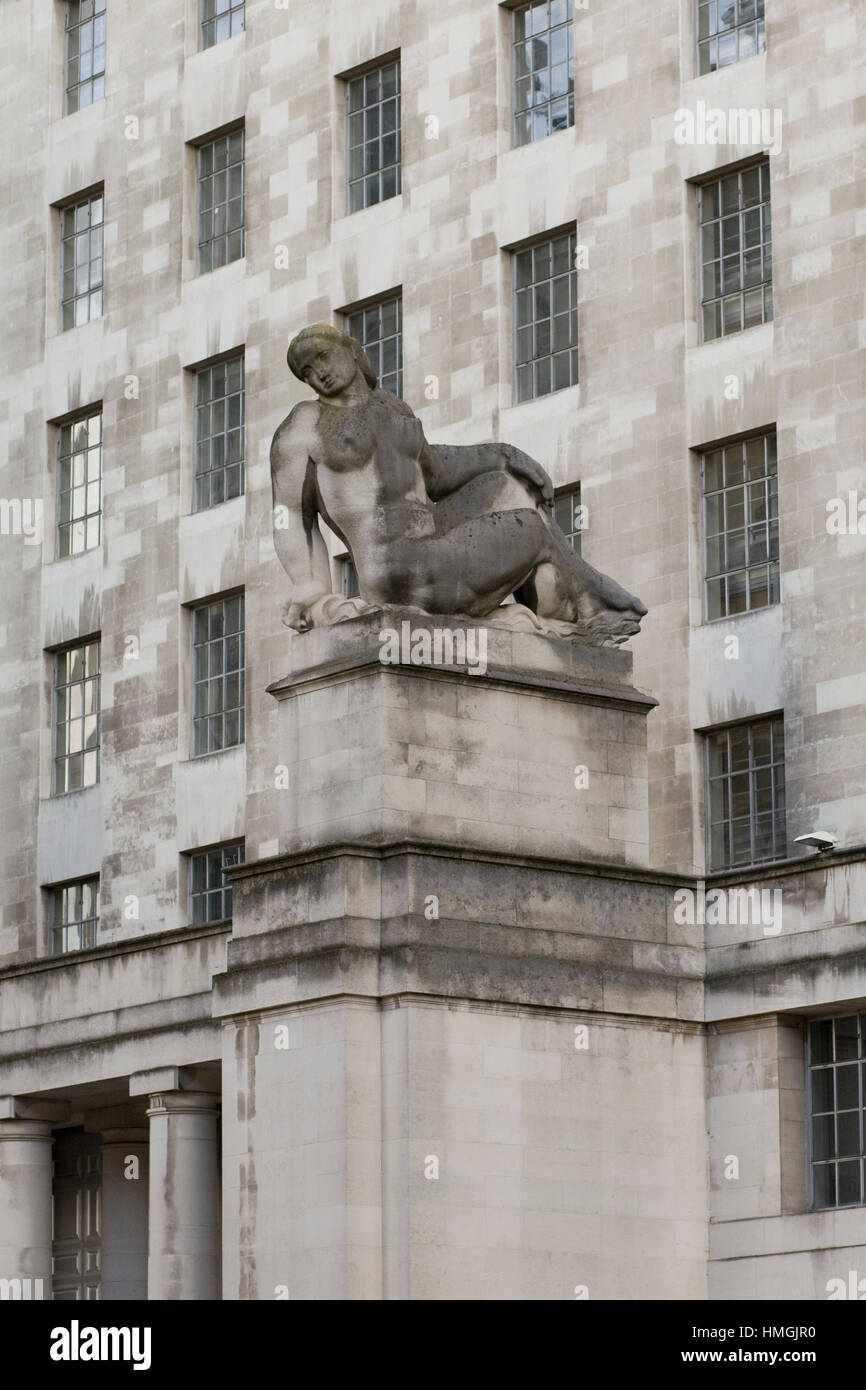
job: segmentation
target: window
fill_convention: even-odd
[[[705,563],[705,613],[708,621],[779,603],[779,548],[778,489],[775,430],[760,436],[720,447],[702,455]]]
[[[200,273],[208,272],[244,256],[244,129],[239,128],[200,146],[198,150],[199,218],[198,244]]]
[[[193,680],[194,684],[193,757],[241,744],[244,740],[244,595],[236,595],[197,607],[193,613]]]
[[[196,450],[195,509],[201,510],[241,495],[244,489],[244,357],[238,356],[196,372],[195,446]]]
[[[781,715],[719,730],[706,735],[710,866],[714,870],[777,860],[786,856],[784,749],[783,719]]]
[[[513,12],[514,141],[516,145],[523,145],[572,126],[574,118],[573,6],[572,0],[536,0],[531,4],[522,6]]]
[[[54,794],[60,794],[97,784],[99,780],[100,643],[99,638],[56,652],[54,660]]]
[[[337,557],[337,562],[341,593],[345,597],[350,598],[359,596],[360,591],[357,571],[354,562],[347,553]]]
[[[244,0],[201,0],[201,48],[206,49],[243,31],[245,20],[245,9]]]
[[[699,186],[701,249],[701,283],[703,339],[709,341],[773,319],[769,160]]]
[[[81,554],[98,546],[100,542],[102,450],[102,414],[100,409],[59,427],[58,439],[58,557],[63,558]]]
[[[864,1132],[866,1091],[866,1013],[812,1021],[809,1026],[809,1090],[811,1101],[811,1146],[812,1202],[815,1208],[832,1208],[862,1204],[866,1198],[864,1187],[864,1160],[866,1156],[866,1136]]]
[[[103,311],[103,245],[104,199],[102,190],[61,208],[61,306],[63,331],[78,326],[100,317]]]
[[[99,911],[99,879],[97,875],[52,890],[52,952],[58,954],[95,947],[97,943]]]
[[[105,96],[106,6],[105,0],[67,0],[66,9],[66,113],[70,114],[93,104]]]
[[[190,855],[190,918],[193,925],[228,920],[232,915],[232,887],[225,880],[225,869],[230,866],[244,863],[244,842],[239,842]]]
[[[764,0],[698,0],[698,34],[699,74],[703,75],[752,56],[765,50]]]
[[[574,550],[579,554],[581,553],[581,533],[585,525],[583,508],[581,506],[581,490],[579,485],[557,492],[554,501],[554,518]]]
[[[352,213],[394,196],[401,191],[401,149],[400,62],[398,58],[347,81],[347,124],[348,210]]]
[[[518,402],[539,397],[574,384],[578,381],[576,250],[576,232],[571,230],[514,253],[515,293],[515,335],[516,397]]]
[[[402,297],[398,294],[346,315],[346,332],[363,346],[369,360],[379,379],[379,387],[402,398]]]

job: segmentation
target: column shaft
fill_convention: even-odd
[[[14,1284],[2,1286],[6,1297],[51,1298],[52,1186],[52,1134],[50,1122],[20,1119],[0,1120],[0,1280],[31,1281],[18,1287]]]
[[[211,1094],[178,1091],[151,1095],[147,1113],[150,1121],[148,1248],[148,1300],[214,1300],[219,1298],[219,1194],[217,1154],[217,1097]]]

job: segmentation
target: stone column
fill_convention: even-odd
[[[181,1068],[167,1068],[131,1077],[130,1094],[147,1094],[149,1123],[148,1300],[208,1301],[220,1298],[219,1197],[217,1141],[218,1094],[185,1088],[190,1084]]]
[[[147,1298],[148,1210],[148,1156],[147,1131],[142,1129],[118,1128],[101,1130],[102,1216],[101,1251],[101,1298],[106,1301],[143,1300]]]
[[[11,1097],[0,1098],[0,1280],[21,1282],[1,1285],[4,1297],[28,1299],[51,1299],[52,1190],[52,1131],[49,1119],[23,1118],[21,1104]]]

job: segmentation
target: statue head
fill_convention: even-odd
[[[370,388],[376,388],[377,377],[360,343],[328,324],[318,323],[305,328],[290,341],[286,360],[294,375],[304,382],[308,382],[319,395],[330,396],[340,394],[356,377],[359,371]]]

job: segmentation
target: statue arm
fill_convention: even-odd
[[[274,435],[270,454],[274,511],[274,541],[276,553],[292,584],[289,608],[306,609],[317,599],[332,592],[327,550],[318,525],[315,478],[315,466],[310,459],[310,448],[313,442],[313,423],[311,402],[297,407]],[[286,619],[297,616],[290,612]]]
[[[433,501],[439,501],[479,475],[491,471],[507,471],[529,485],[535,502],[542,501],[548,508],[553,506],[553,485],[545,469],[532,458],[513,446],[499,443],[485,443],[474,445],[428,445],[422,455],[421,462],[428,494]]]

